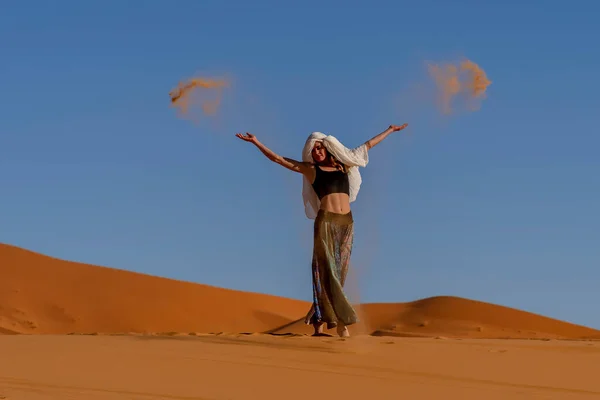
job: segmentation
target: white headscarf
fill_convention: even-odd
[[[347,149],[338,139],[333,136],[324,134],[320,132],[313,132],[307,139],[302,154],[302,160],[305,162],[314,162],[312,155],[312,149],[317,141],[321,141],[326,149],[340,162],[344,164],[348,167],[348,174],[350,190],[349,196],[351,203],[355,201],[362,182],[361,176],[358,167],[365,167],[368,163],[368,149],[365,143],[354,149]],[[315,219],[320,206],[320,201],[309,180],[304,175],[302,193],[306,216],[310,219]]]

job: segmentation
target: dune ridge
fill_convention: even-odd
[[[62,260],[11,245],[0,244],[0,334],[141,333],[179,332],[184,333],[235,333],[310,334],[311,328],[303,324],[303,317],[310,306],[309,302],[270,295],[239,291],[112,268]],[[378,336],[498,338],[577,339],[600,339],[600,331],[587,327],[504,306],[453,296],[437,296],[405,303],[375,303],[356,305],[362,322],[353,327],[353,332]]]

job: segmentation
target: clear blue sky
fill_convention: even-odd
[[[403,301],[438,295],[454,295],[508,305],[600,329],[600,268],[600,134],[598,130],[600,53],[598,49],[600,5],[593,2],[478,2],[470,1],[372,2],[367,6],[303,2],[283,7],[280,2],[206,1],[83,2],[14,1],[3,4],[0,16],[0,58],[0,241],[57,257],[231,288],[309,300],[312,223],[302,212],[301,177],[270,162],[253,146],[234,137],[235,132],[250,131],[281,155],[300,158],[302,145],[312,130],[333,134],[349,146],[357,145],[392,124],[410,123],[406,132],[392,136],[371,151],[358,200],[352,205],[357,227],[353,261],[359,280],[353,296],[364,302]],[[415,96],[414,85],[428,83],[424,62],[454,60],[464,56],[483,66],[492,82],[480,111],[443,118],[431,103]],[[218,115],[196,125],[177,117],[167,94],[180,81],[197,73],[234,79]]]

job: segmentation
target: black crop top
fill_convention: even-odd
[[[315,169],[316,176],[312,186],[320,200],[321,199],[328,194],[337,193],[345,193],[349,195],[349,181],[347,173],[338,170],[334,171],[324,171],[316,164]]]

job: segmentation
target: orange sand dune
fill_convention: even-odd
[[[168,331],[191,332],[221,332],[263,331],[290,321],[307,310],[309,306],[304,302],[265,295],[239,292],[115,269],[59,260],[12,246],[0,244],[0,328],[23,333],[65,333],[164,332]]]
[[[438,296],[406,303],[384,303],[364,304],[357,307],[362,321],[353,328],[355,332],[383,336],[418,337],[490,338],[585,339],[600,339],[600,331],[586,327],[507,307],[458,297],[446,296]],[[269,332],[273,333],[309,333],[308,329],[300,319]]]
[[[280,297],[230,290],[115,269],[60,260],[12,246],[0,244],[0,333],[57,333],[190,332],[263,332],[275,334],[309,334],[312,330],[301,321],[309,307],[309,303]],[[600,331],[593,329],[502,306],[455,297],[434,297],[407,303],[367,304],[358,306],[361,323],[351,328],[353,333],[386,336],[433,336],[487,338],[567,338],[571,339],[600,338]]]

